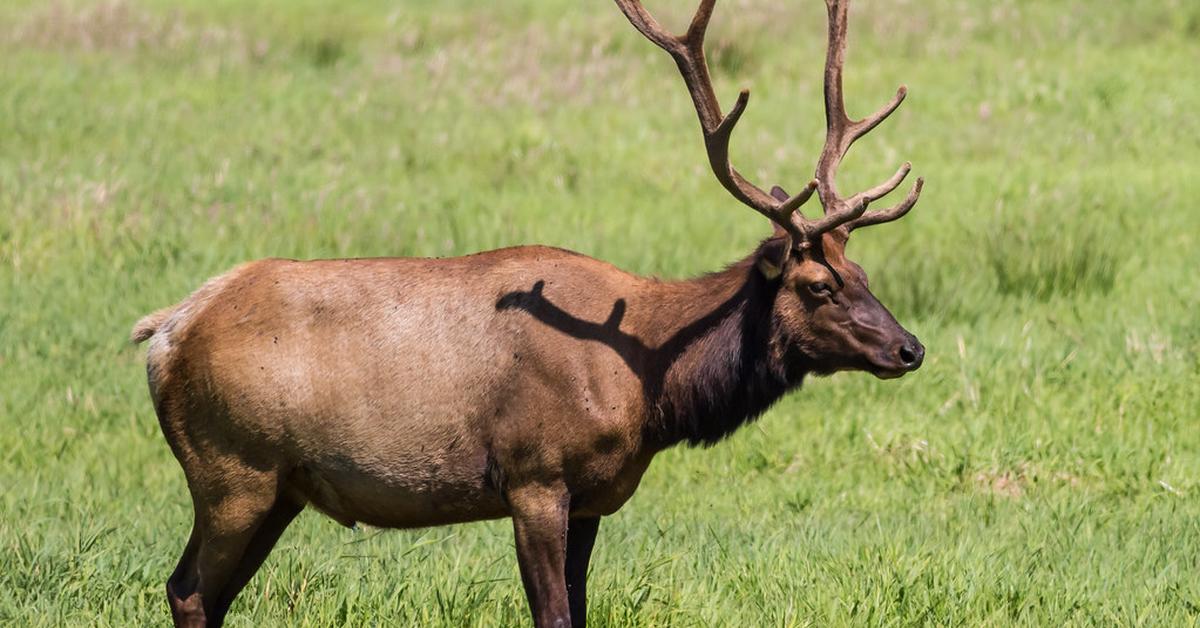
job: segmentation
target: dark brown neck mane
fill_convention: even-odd
[[[673,330],[657,350],[649,352],[646,372],[662,376],[648,378],[661,383],[657,390],[646,388],[652,411],[647,427],[648,441],[664,447],[686,441],[690,445],[712,445],[759,416],[790,389],[800,384],[806,369],[786,366],[804,363],[794,356],[787,356],[784,340],[779,337],[772,307],[779,284],[764,277],[755,267],[758,252],[724,270],[688,281],[664,283],[662,307],[655,310],[662,322],[649,328]]]

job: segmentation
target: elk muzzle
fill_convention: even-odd
[[[889,379],[899,377],[908,372],[917,370],[923,362],[925,349],[921,342],[909,332],[902,330],[903,339],[889,353],[886,360],[880,360],[886,364],[890,361],[891,365],[874,374],[883,379]]]
[[[857,329],[855,333],[861,356],[867,359],[868,366],[864,369],[882,379],[896,378],[921,367],[925,354],[925,348],[917,338],[901,326],[890,312],[872,295],[864,291],[857,294],[854,318]]]

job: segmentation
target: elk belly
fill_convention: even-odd
[[[502,517],[507,514],[504,504],[497,493],[487,485],[485,477],[487,462],[482,450],[450,447],[427,451],[398,452],[397,456],[378,456],[379,451],[396,450],[385,445],[370,453],[347,451],[305,460],[286,478],[287,490],[343,525],[352,526],[358,522],[380,527],[399,528],[421,527]]]

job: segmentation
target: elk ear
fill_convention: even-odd
[[[756,264],[757,269],[769,280],[774,280],[782,274],[782,267],[792,249],[790,236],[780,230],[777,225],[777,233],[764,242],[759,248]]]
[[[792,248],[790,234],[780,225],[772,220],[773,234],[760,248],[760,254],[756,265],[760,272],[769,280],[774,280],[781,275],[783,265]],[[791,196],[777,184],[771,188],[770,193],[773,198],[781,202],[787,201]]]

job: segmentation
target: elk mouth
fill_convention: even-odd
[[[878,367],[873,367],[869,372],[880,380],[887,380],[899,378],[908,373],[912,369],[898,368],[887,369]]]

